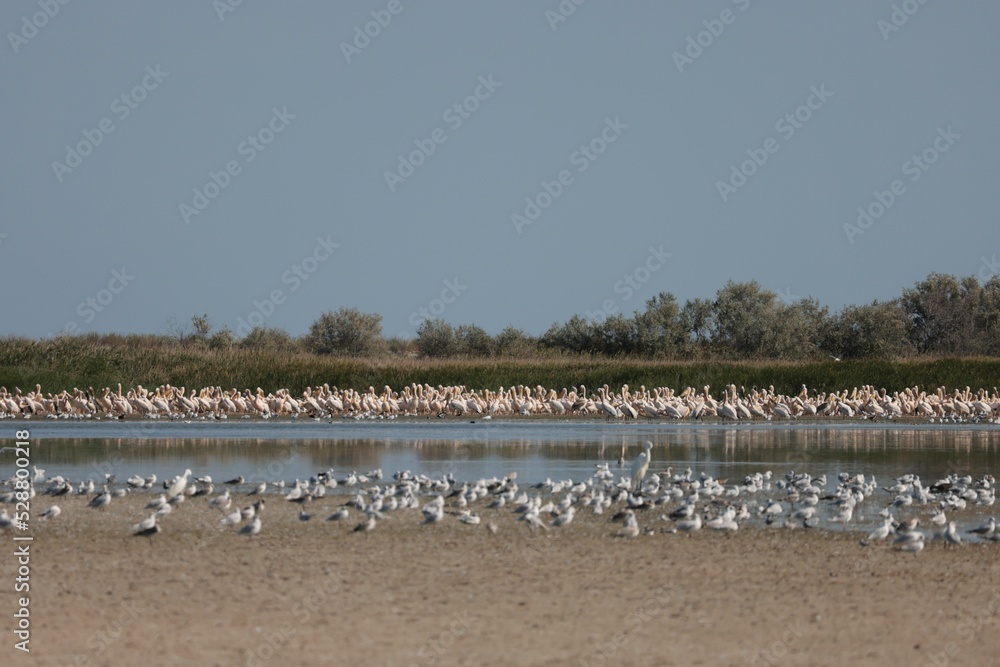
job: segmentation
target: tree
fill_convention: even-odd
[[[208,347],[212,350],[231,350],[235,343],[235,338],[228,327],[224,327],[216,332],[208,339]]]
[[[207,314],[205,314],[192,316],[191,320],[194,337],[203,340],[207,338],[212,328],[209,318]]]
[[[494,340],[483,328],[476,325],[460,325],[455,331],[455,335],[458,354],[466,355],[474,357],[485,357],[492,356],[494,349]]]
[[[545,347],[570,351],[577,353],[596,353],[594,326],[578,315],[573,315],[565,324],[554,323],[539,341]]]
[[[841,312],[827,320],[821,333],[822,347],[831,356],[842,358],[898,358],[912,355],[913,348],[908,335],[906,314],[898,301],[886,302],[873,301],[870,305],[847,306]]]
[[[686,333],[687,340],[693,347],[693,351],[702,354],[707,352],[715,325],[714,312],[714,304],[710,301],[698,298],[686,302],[679,316],[680,323]]]
[[[960,281],[952,275],[932,273],[924,280],[919,282],[912,288],[903,290],[901,304],[908,318],[910,339],[920,353],[971,354],[979,351],[976,321],[981,299],[981,287],[977,278],[971,276]]]
[[[635,318],[628,318],[621,314],[617,314],[608,317],[599,324],[595,326],[600,352],[609,356],[623,356],[633,354],[639,349],[636,322]]]
[[[307,349],[318,354],[334,354],[360,356],[370,354],[376,351],[382,342],[381,315],[363,313],[355,308],[342,307],[335,312],[326,311],[310,326],[310,330],[305,339]]]
[[[421,356],[438,358],[452,356],[456,353],[457,348],[455,332],[453,327],[443,320],[438,319],[424,320],[417,329],[417,347]]]
[[[636,349],[642,354],[660,356],[678,356],[686,351],[686,331],[680,316],[680,309],[673,293],[661,293],[647,301],[645,312],[635,314]]]
[[[296,351],[296,342],[287,332],[281,329],[258,326],[252,329],[238,344],[241,349],[263,351]]]
[[[537,341],[523,331],[512,326],[507,326],[493,339],[498,356],[522,356],[530,354],[537,348]]]
[[[712,336],[712,341],[719,351],[728,356],[740,358],[757,358],[766,356],[768,335],[774,327],[774,321],[776,314],[776,295],[772,292],[762,289],[756,281],[745,283],[736,283],[730,281],[718,291],[714,307],[715,324]]]

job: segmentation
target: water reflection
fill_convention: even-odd
[[[929,481],[951,472],[995,473],[1000,455],[1000,428],[931,428],[879,426],[853,427],[822,425],[807,428],[764,425],[745,427],[504,422],[489,425],[453,423],[443,424],[397,423],[351,425],[339,424],[113,424],[38,424],[32,426],[34,464],[73,479],[100,478],[109,471],[122,477],[137,473],[171,477],[187,467],[217,479],[239,475],[291,480],[332,468],[341,473],[382,468],[387,475],[402,469],[433,475],[449,473],[460,479],[501,476],[515,471],[524,482],[588,476],[598,462],[610,462],[614,471],[623,450],[629,459],[638,454],[641,441],[654,441],[652,470],[692,468],[697,472],[733,477],[768,468],[779,474],[791,469],[834,475],[842,471],[863,472],[887,478],[913,471]],[[0,474],[11,475],[13,462],[6,454],[0,460]]]

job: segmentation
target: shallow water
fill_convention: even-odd
[[[811,424],[669,424],[523,420],[466,422],[429,420],[363,422],[344,420],[329,422],[299,421],[163,422],[66,422],[21,420],[0,422],[3,445],[12,445],[15,429],[30,428],[32,440],[31,464],[73,480],[102,479],[105,473],[114,473],[121,480],[135,473],[170,478],[190,467],[196,476],[209,475],[218,482],[241,474],[248,479],[273,481],[301,479],[333,467],[338,476],[381,468],[387,477],[399,469],[436,476],[448,473],[460,480],[518,474],[519,482],[585,478],[593,473],[595,464],[608,461],[615,472],[624,446],[626,460],[635,457],[645,439],[654,442],[652,472],[670,467],[739,480],[747,473],[770,470],[777,476],[792,469],[835,479],[838,472],[873,474],[881,481],[916,472],[928,484],[949,473],[996,474],[1000,460],[1000,429],[994,426],[831,423]],[[0,454],[0,478],[13,474],[13,452]]]

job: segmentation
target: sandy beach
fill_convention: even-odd
[[[345,523],[322,521],[344,498],[328,497],[306,507],[317,516],[305,523],[298,518],[299,506],[276,497],[264,508],[262,533],[251,540],[219,525],[219,512],[192,498],[161,520],[162,532],[152,540],[131,536],[130,527],[145,515],[146,495],[116,499],[105,511],[88,510],[84,498],[60,498],[63,515],[48,524],[31,519],[31,658],[14,649],[10,611],[17,605],[11,585],[4,584],[4,664],[65,665],[279,665],[283,664],[434,665],[762,665],[991,664],[998,648],[996,612],[1000,609],[999,545],[970,543],[950,550],[936,541],[915,556],[894,551],[887,544],[860,547],[859,534],[748,527],[735,534],[667,534],[652,512],[640,517],[640,525],[653,527],[656,534],[629,539],[613,537],[618,525],[585,511],[567,528],[533,532],[506,510],[481,510],[483,525],[467,526],[448,516],[439,524],[423,526],[419,511],[396,512],[369,534],[353,533],[358,514]],[[6,547],[0,571],[5,582],[14,581],[15,559]],[[37,496],[32,508],[35,515],[53,502]],[[498,526],[494,535],[485,526],[489,520]]]

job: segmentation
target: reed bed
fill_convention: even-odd
[[[214,386],[274,390],[283,387],[298,393],[307,386],[325,384],[362,389],[387,386],[397,389],[407,384],[463,385],[471,390],[525,385],[552,388],[579,386],[667,386],[675,388],[734,385],[747,388],[773,386],[778,393],[796,393],[804,383],[811,391],[823,392],[868,385],[893,391],[916,386],[932,392],[936,387],[990,389],[1000,384],[1000,358],[936,358],[930,359],[785,362],[781,361],[668,361],[648,359],[577,356],[429,359],[389,355],[366,358],[325,356],[283,351],[197,349],[163,342],[160,338],[139,336],[106,336],[34,340],[18,338],[0,339],[0,386],[27,388],[40,384],[47,393],[64,389],[141,384],[150,388],[162,384],[191,387]]]

